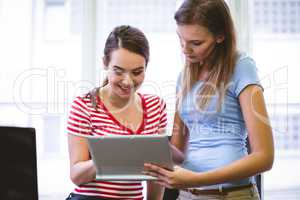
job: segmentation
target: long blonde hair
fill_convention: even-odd
[[[217,43],[213,51],[209,56],[209,63],[205,63],[209,70],[208,78],[204,83],[199,92],[200,99],[198,103],[198,107],[200,110],[204,110],[210,102],[213,95],[216,95],[216,88],[218,92],[218,110],[220,110],[225,94],[227,85],[231,79],[235,66],[237,53],[236,48],[236,37],[232,18],[227,4],[222,0],[185,0],[178,10],[176,12],[174,17],[178,25],[200,25],[206,27],[214,36],[223,35],[225,40],[221,43]],[[203,65],[200,63],[186,63],[181,78],[181,90],[178,95],[178,105],[181,106],[182,100],[187,94],[198,80],[201,73]]]

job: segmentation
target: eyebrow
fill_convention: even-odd
[[[144,67],[142,66],[135,68],[130,71],[135,71],[143,69],[144,71]],[[113,66],[113,67],[123,71],[127,71],[125,69],[119,66],[115,66],[117,65]]]

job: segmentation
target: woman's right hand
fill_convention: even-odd
[[[175,166],[173,171],[169,170],[157,165],[149,163],[145,163],[144,166],[144,174],[156,177],[157,179],[155,182],[160,185],[164,187],[171,188],[175,188],[179,189],[193,187],[199,186],[197,182],[199,182],[199,177],[198,179],[199,174],[195,172],[176,166]]]

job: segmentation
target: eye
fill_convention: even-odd
[[[116,75],[120,75],[119,76],[123,74],[123,70],[116,68],[114,68],[113,71]]]
[[[131,73],[135,76],[137,76],[143,73],[145,71],[143,70],[136,70],[138,71],[134,71]]]
[[[199,41],[194,41],[193,40],[192,45],[197,46],[199,46],[203,43]]]

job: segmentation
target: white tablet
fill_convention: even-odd
[[[167,135],[131,135],[125,136],[113,136],[89,137],[87,138],[90,152],[97,171],[96,179],[101,180],[155,180],[156,178],[151,176],[145,175],[142,172],[144,167],[144,163],[155,163],[169,169],[173,169],[173,164],[171,156],[171,152]]]

